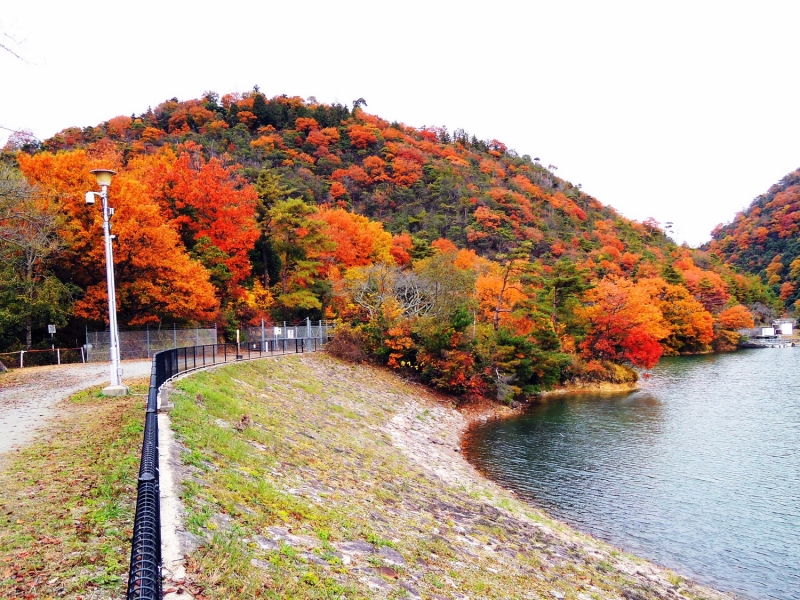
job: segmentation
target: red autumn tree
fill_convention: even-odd
[[[259,235],[255,219],[255,208],[259,198],[253,187],[216,157],[206,161],[197,145],[189,144],[179,148],[180,153],[176,155],[171,149],[165,148],[158,155],[138,158],[131,162],[131,168],[147,185],[151,195],[159,204],[165,216],[189,249],[194,249],[201,239],[206,238],[212,247],[225,254],[220,261],[229,274],[227,284],[233,288],[227,291],[235,294],[252,270],[248,255]]]
[[[413,246],[413,242],[409,233],[405,232],[404,233],[397,235],[392,238],[392,245],[390,252],[397,265],[404,266],[408,264],[411,260],[411,256],[410,252]]]

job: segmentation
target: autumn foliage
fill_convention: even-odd
[[[589,359],[596,358],[617,362],[627,362],[635,366],[652,368],[661,356],[663,351],[659,341],[669,336],[669,329],[663,315],[644,282],[634,283],[628,280],[611,277],[603,280],[586,294],[588,303],[583,312],[589,324],[589,332],[580,346],[584,357]]]
[[[743,227],[742,235],[717,232],[711,253],[676,247],[656,221],[632,222],[527,156],[520,156],[497,140],[482,141],[460,129],[410,127],[369,114],[360,106],[327,105],[287,96],[269,98],[255,91],[183,101],[169,100],[140,115],[115,117],[95,127],[70,128],[26,152],[11,148],[7,154],[61,216],[60,233],[67,248],[56,275],[82,290],[74,305],[73,324],[104,321],[105,296],[100,216],[82,200],[85,191],[96,188],[89,170],[101,166],[119,171],[111,186],[120,321],[127,326],[161,321],[216,322],[229,327],[269,320],[339,318],[347,331],[339,345],[348,357],[369,357],[449,392],[508,401],[573,379],[631,381],[637,369],[651,368],[662,355],[731,348],[741,329],[779,301],[793,302],[800,286],[800,261],[790,248],[762,265],[765,279],[744,275],[716,258],[730,251],[742,258],[751,244],[792,243],[796,196],[790,181],[764,203],[758,227]],[[782,211],[778,226],[763,216],[768,208]]]
[[[142,324],[166,317],[181,319],[214,320],[219,308],[207,271],[200,265],[193,261],[181,244],[178,233],[165,222],[158,206],[149,195],[144,184],[123,170],[113,181],[111,190],[114,200],[113,232],[117,237],[114,252],[120,322],[133,325]],[[84,192],[95,187],[90,170],[109,163],[105,160],[101,164],[80,149],[72,152],[53,154],[45,152],[31,156],[19,155],[20,168],[29,180],[38,185],[67,218],[63,224],[63,236],[69,243],[69,249],[59,269],[86,291],[75,305],[75,315],[91,321],[103,321],[107,316],[107,299],[102,224],[100,212],[84,203]]]
[[[719,225],[712,233],[712,240],[707,248],[715,255],[747,272],[759,275],[762,279],[781,300],[787,309],[800,308],[800,168],[787,175],[764,194],[757,197],[745,211],[738,213],[732,222],[726,225]]]

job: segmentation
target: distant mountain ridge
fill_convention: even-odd
[[[601,220],[603,236],[619,239],[622,249],[636,253],[669,251],[675,247],[652,220],[641,224],[625,218],[526,155],[520,156],[497,140],[482,141],[460,129],[451,133],[445,128],[417,129],[368,114],[362,107],[363,99],[355,102],[352,112],[340,104],[326,105],[282,95],[271,99],[255,92],[245,95],[208,93],[204,98],[186,101],[170,100],[141,115],[129,117],[120,116],[94,127],[67,129],[43,143],[46,150],[60,150],[86,146],[105,138],[124,143],[129,154],[152,152],[164,144],[199,143],[210,156],[220,156],[239,164],[245,177],[253,182],[264,165],[279,171],[286,184],[314,204],[333,203],[382,222],[391,233],[408,232],[425,243],[442,237],[490,256],[524,240],[531,242],[534,257],[601,254],[606,243],[595,233]],[[611,270],[617,257],[609,256]]]
[[[765,193],[755,198],[747,209],[737,214],[730,224],[717,226],[712,233],[712,241],[705,247],[726,262],[746,272],[760,276],[780,297],[787,308],[798,308],[800,300],[800,168],[787,175]]]

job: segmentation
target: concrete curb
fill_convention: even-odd
[[[174,433],[171,428],[171,421],[167,412],[160,412],[158,416],[159,444],[159,472],[163,585],[165,590],[185,583],[185,565],[186,555],[192,550],[187,542],[183,525],[185,511],[179,496],[180,480],[180,449],[175,440]],[[194,597],[182,588],[179,596],[177,592],[165,592],[164,599],[181,597],[179,598],[189,599]]]

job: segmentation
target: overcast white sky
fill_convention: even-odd
[[[72,2],[5,2],[0,15],[1,42],[25,59],[0,51],[0,127],[30,130],[41,139],[67,127],[94,125],[120,114],[140,113],[168,98],[194,99],[206,91],[248,91],[256,84],[268,95],[288,94],[346,103],[363,96],[370,112],[414,126],[445,125],[451,129],[462,127],[481,138],[497,138],[518,151],[558,166],[557,173],[630,218],[674,221],[675,239],[696,245],[706,241],[715,224],[729,221],[757,195],[800,165],[800,137],[797,24],[800,20],[800,2],[569,1],[397,2],[248,1],[203,3],[167,0],[118,3],[77,0]],[[9,133],[0,129],[0,145]]]

